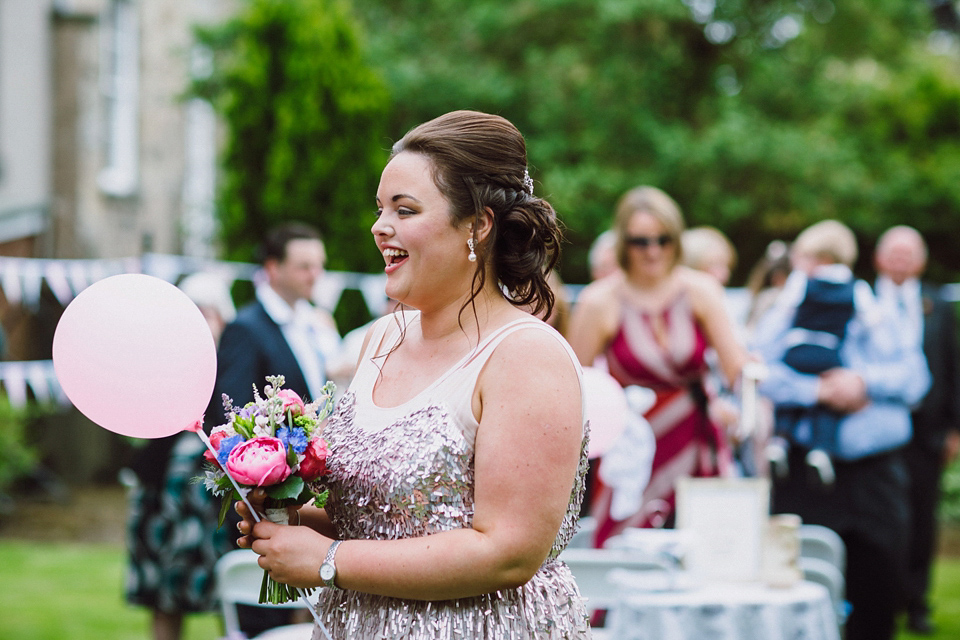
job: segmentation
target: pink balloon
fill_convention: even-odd
[[[164,437],[188,428],[201,419],[211,397],[216,377],[216,349],[210,329],[196,304],[176,287],[158,278],[140,274],[125,274],[100,280],[80,293],[66,308],[57,326],[53,341],[53,358],[56,374],[66,395],[80,411],[99,426],[123,435],[144,438]]]
[[[589,458],[599,457],[609,449],[626,428],[629,408],[624,390],[618,382],[604,370],[593,367],[584,367],[583,372],[585,403],[585,418],[590,421],[590,438],[588,454]]]

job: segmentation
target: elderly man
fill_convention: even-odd
[[[757,347],[770,369],[759,389],[780,408],[824,406],[844,415],[838,423],[837,447],[833,455],[834,480],[829,485],[814,477],[805,461],[808,451],[802,444],[790,443],[787,474],[774,476],[773,513],[798,513],[805,523],[825,525],[840,534],[847,548],[847,598],[853,606],[846,627],[846,640],[893,640],[895,633],[895,620],[906,563],[903,541],[909,532],[906,471],[901,450],[910,438],[910,408],[922,399],[929,386],[929,372],[919,346],[902,341],[895,319],[885,313],[863,281],[856,283],[857,312],[849,322],[839,353],[841,365],[818,375],[801,373],[783,362],[793,318],[788,305],[776,305],[757,325]]]
[[[907,340],[922,346],[932,377],[932,386],[922,403],[913,411],[913,437],[904,452],[910,479],[909,502],[911,513],[911,529],[905,599],[908,629],[918,633],[931,635],[934,631],[927,594],[936,545],[937,513],[941,476],[947,464],[956,456],[960,442],[960,375],[954,311],[951,303],[942,298],[939,288],[919,280],[926,267],[927,251],[925,241],[914,228],[897,225],[882,234],[873,257],[878,273],[875,288],[881,304],[898,317],[901,331]]]

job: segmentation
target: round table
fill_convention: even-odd
[[[626,591],[611,610],[607,622],[611,637],[621,640],[797,640],[839,640],[840,636],[836,613],[828,591],[820,584],[801,581],[790,587],[776,588],[754,583],[705,584],[691,588],[668,591]]]

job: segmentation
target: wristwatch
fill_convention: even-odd
[[[319,569],[319,575],[325,587],[338,589],[335,583],[335,579],[337,574],[335,562],[335,553],[342,540],[335,540],[330,546],[324,560]]]

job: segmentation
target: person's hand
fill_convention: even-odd
[[[251,536],[256,520],[245,502],[239,501],[234,504],[235,511],[243,520],[236,526],[242,537],[238,538],[237,543],[241,548],[249,548],[252,544],[253,540]],[[248,493],[247,499],[256,511],[258,515],[262,516],[265,511],[264,505],[267,495],[263,489],[258,488]]]
[[[715,397],[710,399],[708,406],[708,414],[712,422],[720,426],[728,436],[733,437],[736,433],[740,418],[740,412],[738,407],[728,399],[724,397]]]
[[[319,569],[324,560],[327,551],[332,541],[307,527],[283,525],[264,520],[254,526],[253,534],[246,539],[252,539],[251,549],[258,554],[258,565],[269,573],[271,579],[299,588],[310,588],[320,586],[322,582],[319,576]]]
[[[818,377],[820,381],[818,395],[818,401],[830,408],[843,413],[852,413],[865,407],[869,401],[866,390],[866,385],[862,377],[857,373],[851,370],[842,368],[837,368],[826,371]]]

